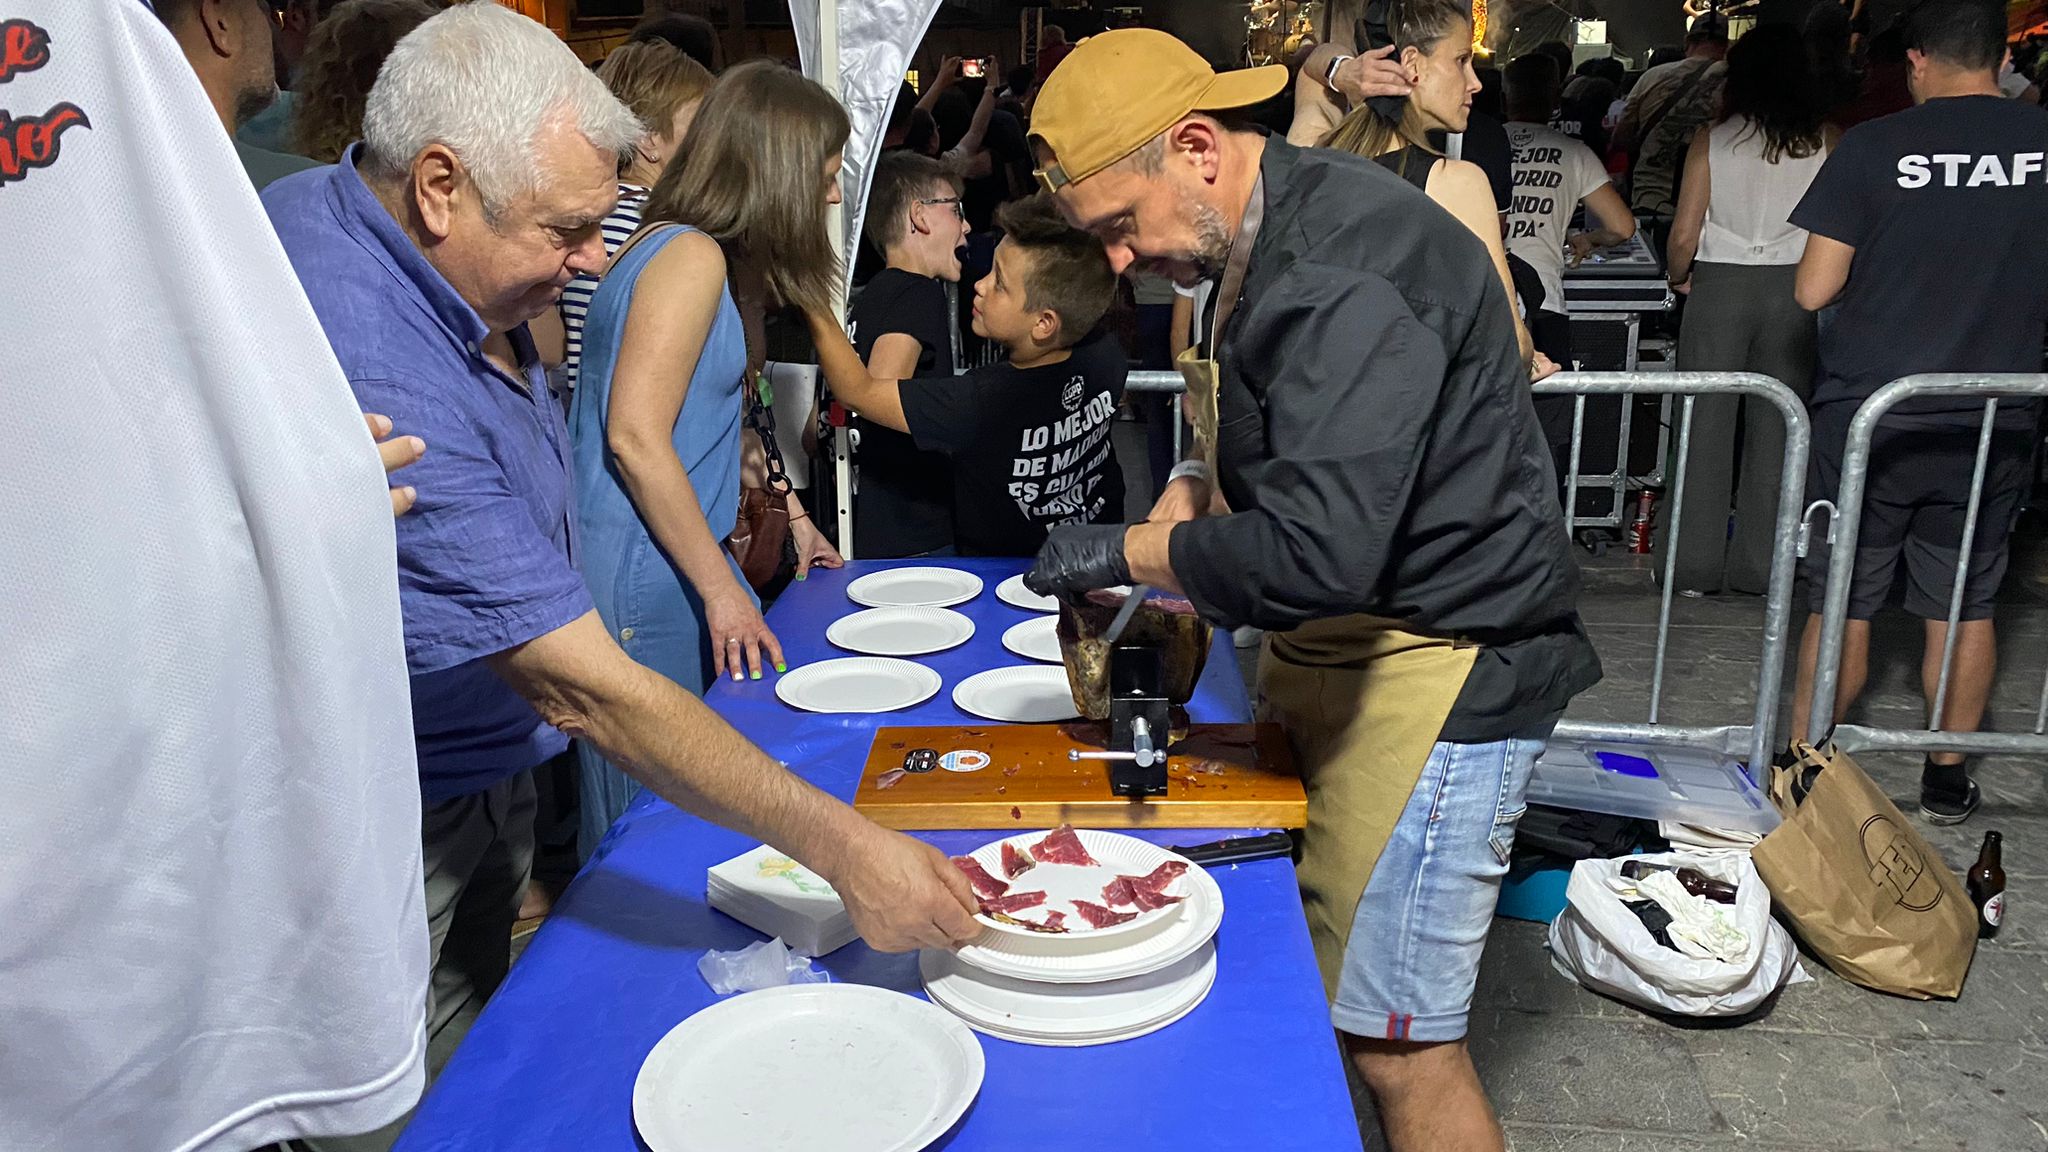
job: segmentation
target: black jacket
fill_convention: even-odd
[[[1550,457],[1535,416],[1506,297],[1482,242],[1428,198],[1369,159],[1267,139],[1263,159],[1265,215],[1220,353],[1219,482],[1235,513],[1177,525],[1171,539],[1171,563],[1194,604],[1210,619],[1283,631],[1315,618],[1361,613],[1398,619],[1411,631],[1470,640],[1484,648],[1442,738],[1469,741],[1498,739],[1553,720],[1571,696],[1599,679],[1599,665],[1576,614],[1578,575],[1564,532]]]

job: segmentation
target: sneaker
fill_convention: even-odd
[[[1919,803],[1920,813],[1932,824],[1943,826],[1961,824],[1979,807],[1981,796],[1978,784],[1967,776],[1967,763],[1960,765],[1937,765],[1929,761],[1924,763]]]

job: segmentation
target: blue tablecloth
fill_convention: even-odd
[[[706,869],[753,846],[741,838],[644,794],[613,828],[600,853],[576,879],[428,1095],[398,1146],[401,1152],[459,1149],[630,1150],[640,1148],[631,1117],[631,1088],[645,1054],[675,1024],[716,1000],[696,969],[702,950],[739,948],[761,936],[705,905]],[[988,1067],[979,1097],[962,1122],[933,1148],[1041,1152],[1046,1148],[1357,1150],[1360,1143],[1290,864],[1284,858],[1217,870],[1227,912],[1218,937],[1219,974],[1210,996],[1185,1019],[1145,1038],[1087,1049],[1041,1048],[980,1036]],[[982,595],[959,608],[976,622],[976,635],[962,647],[921,659],[945,678],[940,694],[915,708],[882,716],[822,716],[795,711],[775,699],[772,680],[715,686],[706,700],[748,737],[826,791],[851,796],[877,726],[973,722],[950,702],[953,685],[975,671],[1025,662],[1001,647],[1002,631],[1030,615],[996,599],[995,584],[1023,567],[1017,560],[954,560],[986,581]],[[856,608],[843,593],[850,578],[892,564],[869,561],[815,574],[786,592],[767,617],[793,666],[841,655],[823,639],[828,623]],[[836,978],[921,994],[914,956],[877,954],[858,941],[819,961]],[[1223,635],[1189,708],[1197,721],[1241,721],[1249,712],[1228,637]],[[991,831],[921,834],[956,855],[991,839]],[[1245,830],[1139,832],[1158,843],[1198,843]]]

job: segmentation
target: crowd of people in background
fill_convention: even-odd
[[[576,763],[577,851],[586,858],[642,785],[806,857],[839,887],[870,939],[889,947],[952,943],[974,932],[960,878],[942,858],[809,789],[713,722],[697,700],[719,676],[758,678],[785,663],[761,604],[787,581],[858,558],[1035,554],[1056,527],[1124,523],[1127,478],[1111,442],[1112,421],[1129,406],[1148,424],[1150,495],[1169,483],[1175,427],[1166,403],[1125,396],[1130,369],[1164,369],[1211,330],[1212,287],[1119,268],[1038,189],[1032,116],[1048,76],[1073,46],[1051,26],[1032,65],[946,57],[890,109],[843,322],[830,221],[851,124],[837,100],[782,61],[727,62],[711,25],[676,13],[651,17],[590,71],[545,29],[494,5],[389,0],[155,0],[263,202],[361,405],[402,452],[398,553],[423,812],[432,1066],[445,1059],[501,978],[536,854],[537,767]],[[1710,13],[1640,72],[1551,43],[1501,62],[1477,58],[1464,0],[1393,0],[1383,21],[1302,54],[1284,94],[1241,115],[1280,136],[1376,161],[1451,215],[1486,253],[1531,382],[1577,363],[1563,297],[1568,267],[1643,234],[1685,300],[1676,368],[1770,374],[1813,404],[1819,497],[1834,490],[1848,417],[1880,384],[1909,371],[2039,370],[2048,305],[2043,71],[2048,41],[2006,45],[2002,16],[1979,0],[1929,0],[1902,26],[1857,30],[1845,9],[1821,3],[1801,26],[1763,24],[1737,39]],[[1838,710],[1860,691],[1871,617],[1899,576],[1933,659],[1942,651],[1977,435],[1971,410],[1921,409],[1872,478]],[[1685,591],[1760,593],[1768,576],[1782,439],[1775,412],[1718,397],[1699,403],[1685,478],[1693,508],[1670,547]],[[1996,665],[1990,607],[2030,478],[2037,412],[2016,404],[1997,428],[1943,728],[1976,728]],[[854,538],[825,523],[834,481],[793,485],[786,455],[831,448],[852,436]],[[819,396],[799,430],[777,430],[758,380],[776,358],[819,363]],[[1933,756],[1920,803],[1932,820],[1964,820],[1978,801],[1962,756]],[[1572,436],[1569,404],[1536,405],[1561,480]],[[1926,277],[1930,252],[1974,275]]]

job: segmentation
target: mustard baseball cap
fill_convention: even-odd
[[[1054,68],[1032,107],[1031,136],[1051,151],[1053,160],[1035,174],[1047,192],[1084,179],[1123,159],[1189,113],[1239,108],[1257,104],[1280,93],[1289,81],[1288,67],[1280,64],[1217,74],[1202,57],[1173,36],[1155,29],[1125,28],[1105,32],[1081,42]]]

